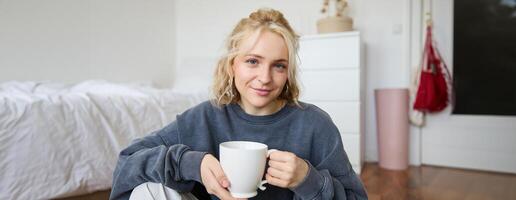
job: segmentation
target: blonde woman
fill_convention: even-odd
[[[114,175],[111,199],[128,199],[131,195],[173,197],[188,199],[233,199],[227,189],[231,183],[226,177],[218,161],[219,144],[228,141],[243,140],[265,143],[271,148],[280,150],[270,154],[265,177],[269,185],[267,190],[261,191],[252,199],[367,199],[366,193],[360,180],[351,167],[341,141],[340,134],[328,115],[316,106],[298,101],[299,90],[296,78],[298,37],[280,12],[270,9],[260,9],[238,23],[227,40],[227,53],[219,60],[215,75],[213,90],[214,96],[213,100],[198,105],[177,116],[177,120],[162,129],[136,141],[121,152]]]

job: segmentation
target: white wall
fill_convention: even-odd
[[[260,7],[271,7],[282,11],[293,27],[301,35],[316,34],[316,22],[321,16],[322,1],[306,0],[223,0],[213,1],[191,0],[156,0],[152,1],[134,0],[85,0],[81,1],[61,0],[2,0],[0,6],[0,81],[13,80],[51,80],[73,82],[89,79],[105,79],[113,81],[123,81],[150,80],[162,86],[174,85],[189,91],[194,90],[208,90],[217,57],[222,53],[224,40],[238,20]],[[350,15],[355,19],[355,26],[361,33],[366,48],[365,52],[367,77],[366,119],[366,160],[377,161],[376,119],[374,108],[374,89],[381,88],[407,87],[409,74],[405,44],[408,32],[407,25],[406,0],[375,1],[371,0],[350,0]]]
[[[217,57],[221,54],[225,38],[239,20],[258,8],[263,6],[277,9],[282,11],[293,27],[301,35],[316,34],[316,21],[322,16],[319,12],[323,1],[303,0],[287,0],[283,1],[263,0],[242,1],[234,0],[207,1],[197,0],[176,0],[177,32],[177,73],[175,85],[190,90],[207,90],[211,79]],[[403,56],[404,48],[404,38],[409,32],[404,30],[406,26],[406,5],[405,0],[378,1],[370,0],[350,0],[350,15],[355,19],[355,27],[361,32],[366,48],[365,52],[367,77],[366,122],[366,160],[371,161],[377,160],[376,120],[374,108],[374,88],[389,88],[408,87],[409,81],[409,66],[404,62],[407,56]]]
[[[366,144],[365,161],[378,161],[376,117],[374,93],[374,89],[387,88],[408,88],[409,84],[409,75],[410,67],[405,61],[407,56],[403,54],[405,50],[404,44],[404,40],[409,33],[405,19],[406,13],[405,0],[376,1],[370,0],[356,0],[351,2],[355,9],[354,14],[357,29],[361,31],[366,49],[365,57],[366,61],[366,79],[367,83],[366,100]]]
[[[174,45],[174,35],[173,2],[169,0],[155,0],[151,1],[133,0],[44,0],[1,0],[0,5],[0,81],[19,80],[48,80],[70,82],[76,82],[89,79],[104,79],[112,81],[152,81],[161,86],[167,86],[171,84],[173,75]]]
[[[301,34],[310,34],[315,33],[315,22],[319,13],[320,2],[307,0],[286,0],[282,1],[270,0],[249,0],[245,1],[233,0],[204,1],[200,0],[176,0],[177,33],[176,37],[177,45],[177,74],[174,85],[185,90],[198,90],[207,91],[210,84],[217,59],[222,54],[224,43],[226,38],[240,19],[246,17],[257,8],[266,7],[274,8],[282,11],[296,31]]]

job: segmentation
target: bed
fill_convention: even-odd
[[[144,83],[130,83],[122,84],[96,80],[72,84],[66,84],[51,82],[5,82],[0,84],[0,199],[46,199],[73,196],[110,188],[112,181],[112,175],[117,159],[118,153],[134,139],[145,135],[164,126],[174,120],[176,115],[208,98],[207,93],[199,92],[192,93],[178,92],[171,89],[159,89]]]

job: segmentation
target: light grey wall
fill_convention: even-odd
[[[168,86],[172,83],[173,71],[173,61],[175,55],[173,1],[167,0],[154,0],[150,1],[132,0],[2,0],[0,4],[0,81],[21,80],[46,80],[70,82],[75,82],[91,79],[102,79],[121,82],[132,81],[151,81],[160,86]]]

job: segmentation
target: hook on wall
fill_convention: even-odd
[[[428,10],[425,14],[426,20],[426,25],[429,26],[433,26],[433,18],[432,14],[433,10],[433,1],[431,0],[427,0]]]
[[[431,12],[426,12],[425,15],[427,19],[426,20],[426,25],[429,26],[433,26],[433,23],[432,16]]]

